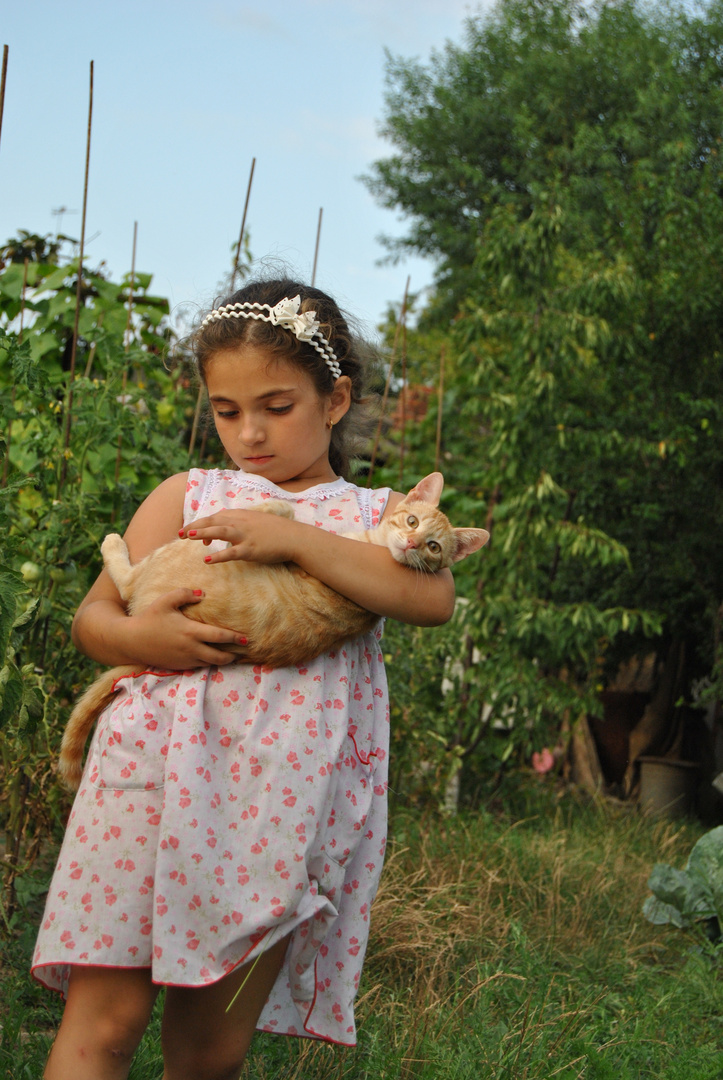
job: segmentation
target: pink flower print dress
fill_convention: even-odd
[[[378,628],[303,666],[274,669],[241,664],[171,673],[144,671],[124,680],[122,691],[99,718],[49,893],[33,960],[33,975],[46,986],[66,993],[71,964],[151,968],[155,983],[198,987],[213,982],[288,935],[286,960],[258,1023],[264,1031],[315,1037],[355,1045],[354,1002],[368,938],[370,907],[378,886],[385,849],[389,710]],[[333,531],[368,528],[380,522],[390,491],[361,489],[343,479],[295,494],[242,472],[191,470],[183,516],[186,523],[222,509],[251,507],[271,497],[292,502],[297,519]]]

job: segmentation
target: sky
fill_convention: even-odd
[[[0,142],[0,243],[19,231],[80,235],[91,59],[94,63],[94,95],[86,235],[86,260],[91,267],[103,260],[115,280],[130,269],[134,221],[138,221],[137,270],[154,274],[153,291],[168,298],[175,316],[188,318],[211,305],[231,262],[240,227],[252,160],[256,159],[247,220],[254,263],[311,278],[319,212],[323,208],[316,282],[372,331],[390,303],[400,303],[408,274],[413,293],[431,284],[433,264],[415,257],[396,266],[378,265],[385,254],[378,235],[404,235],[405,223],[395,212],[379,207],[358,177],[393,149],[377,133],[384,114],[385,47],[394,55],[426,61],[449,40],[463,42],[465,18],[490,8],[492,0],[283,0],[248,3],[223,0],[127,0],[122,4],[99,0],[0,0],[0,43],[10,46],[4,113]]]

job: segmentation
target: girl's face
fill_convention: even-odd
[[[330,436],[329,419],[337,420],[348,410],[350,381],[342,376],[329,397],[320,397],[311,377],[300,368],[276,357],[261,346],[244,345],[217,351],[206,365],[206,383],[218,433],[225,450],[233,462],[245,472],[261,476],[280,486],[297,481],[305,481],[297,489],[331,481],[335,478],[328,459]]]

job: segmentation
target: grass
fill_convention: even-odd
[[[572,792],[558,793],[531,780],[522,804],[514,792],[504,808],[449,820],[398,810],[392,821],[392,841],[380,893],[372,911],[372,938],[358,1005],[359,1045],[346,1050],[315,1042],[258,1035],[242,1080],[577,1080],[719,1080],[723,1075],[723,950],[677,930],[652,926],[640,914],[649,873],[656,860],[682,866],[702,828],[645,818],[629,807],[582,802]],[[55,999],[31,984],[25,970],[33,932],[31,924],[7,946],[0,990],[6,1013],[0,1051],[0,1063],[13,1080],[39,1076],[60,1011]],[[130,1071],[132,1080],[150,1080],[161,1075],[157,1015]]]

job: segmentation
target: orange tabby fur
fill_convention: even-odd
[[[237,560],[209,565],[203,561],[208,549],[195,541],[177,540],[159,548],[132,567],[123,538],[111,533],[104,541],[101,549],[106,567],[131,615],[142,613],[160,596],[181,586],[204,590],[204,599],[183,609],[187,618],[234,630],[248,638],[248,645],[224,645],[224,649],[237,653],[242,661],[276,667],[299,664],[313,659],[341,642],[372,629],[379,617],[359,607],[292,563],[264,564]],[[344,537],[388,547],[395,560],[418,570],[434,571],[446,567],[482,547],[490,535],[483,529],[455,529],[437,507],[443,484],[442,474],[434,473],[422,480],[374,530],[343,533]],[[118,680],[139,670],[126,665],[104,673],[79,700],[70,717],[62,740],[59,771],[68,788],[77,788],[81,776],[83,748],[93,722],[114,697]],[[293,509],[284,502],[271,500],[255,509],[293,517]]]

